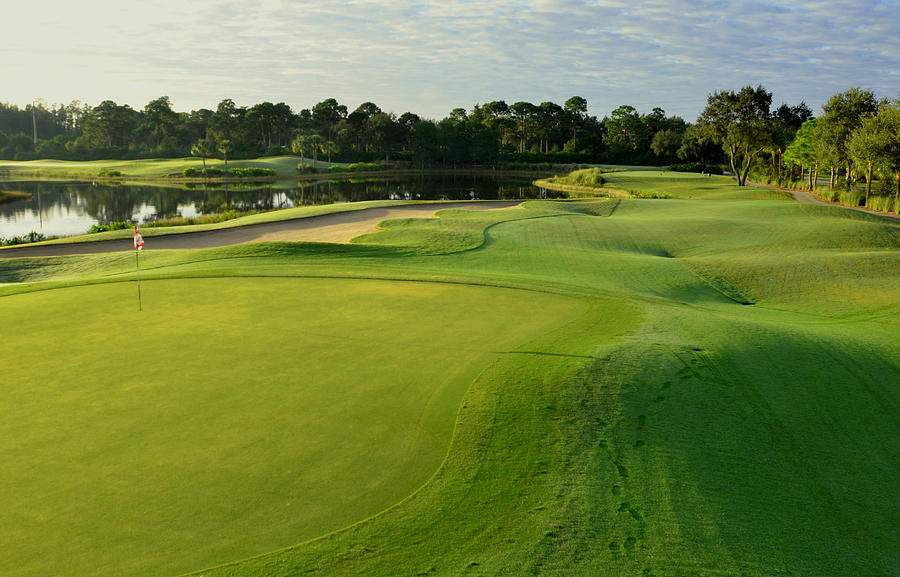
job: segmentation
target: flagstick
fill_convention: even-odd
[[[139,311],[142,311],[142,301],[141,296],[140,279],[139,250],[135,250],[137,267],[137,284],[139,300]]]

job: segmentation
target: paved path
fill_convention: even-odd
[[[250,242],[284,241],[345,242],[356,236],[375,231],[377,223],[391,218],[429,218],[438,210],[451,209],[481,210],[513,207],[522,201],[478,201],[472,202],[431,203],[356,210],[290,220],[228,228],[210,231],[176,234],[154,237],[145,237],[146,250],[169,249],[196,249],[218,247]],[[131,238],[115,240],[40,246],[21,246],[0,250],[0,258],[51,256],[112,252],[133,250],[133,242]]]

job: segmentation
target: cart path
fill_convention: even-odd
[[[376,231],[377,224],[384,220],[398,218],[431,218],[438,210],[453,209],[482,210],[506,208],[519,205],[522,201],[473,201],[406,205],[356,210],[282,221],[199,232],[175,234],[155,237],[145,237],[145,250],[168,249],[197,249],[218,247],[251,242],[286,241],[329,242],[342,243],[362,234]],[[55,245],[31,246],[26,245],[0,250],[0,258],[56,256],[126,251],[134,249],[131,237],[123,239]]]

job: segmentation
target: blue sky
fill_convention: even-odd
[[[496,100],[562,103],[574,94],[587,98],[590,113],[602,117],[623,103],[645,112],[656,106],[693,122],[711,92],[760,84],[774,93],[774,103],[806,101],[816,114],[828,96],[854,86],[870,88],[879,96],[900,96],[900,0],[757,1],[663,0],[648,1],[512,0],[325,1],[287,0],[33,0],[4,7],[4,32],[0,39],[0,101],[23,105],[38,97],[49,103],[80,100],[94,106],[106,98],[141,109],[151,99],[168,94],[176,111],[215,107],[225,97],[247,106],[264,101],[287,102],[296,112],[332,96],[351,110],[366,100],[398,115],[409,110],[427,118],[443,119],[451,109]]]

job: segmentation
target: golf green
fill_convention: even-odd
[[[585,310],[583,300],[528,291],[448,284],[331,279],[223,278],[143,282],[143,311],[139,313],[135,283],[115,283],[36,292],[0,299],[0,316],[8,327],[29,328],[7,333],[0,357],[5,384],[0,394],[0,450],[4,491],[0,492],[0,564],[5,575],[146,575],[177,574],[288,546],[367,518],[409,496],[435,472],[448,449],[461,397],[490,359],[512,353],[530,340]]]

